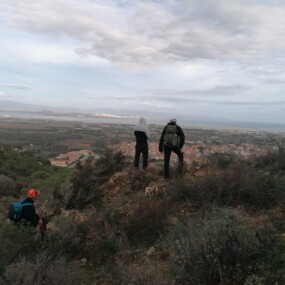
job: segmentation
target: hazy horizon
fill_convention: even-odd
[[[76,121],[84,123],[108,123],[133,125],[137,123],[139,117],[142,116],[148,119],[147,120],[148,124],[155,124],[162,125],[166,124],[169,120],[168,114],[164,114],[153,112],[140,113],[141,116],[136,116],[129,111],[127,114],[122,111],[117,112],[111,109],[107,110],[103,113],[81,109],[62,109],[51,108],[44,106],[35,106],[39,109],[33,109],[33,105],[25,104],[25,105],[18,105],[14,102],[8,100],[10,108],[0,108],[0,118],[13,119],[33,119],[46,120],[69,121]],[[275,131],[285,132],[285,124],[252,122],[231,120],[214,120],[211,118],[195,117],[191,117],[191,115],[184,114],[183,116],[178,116],[178,122],[181,126],[189,128],[193,127],[200,128],[214,129],[235,130],[270,131],[277,132]],[[18,107],[22,106],[22,110]]]

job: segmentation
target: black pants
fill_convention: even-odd
[[[169,166],[171,154],[171,152],[175,152],[179,159],[178,170],[181,175],[183,172],[183,153],[179,147],[164,147],[164,173],[165,179],[169,179]]]
[[[134,165],[137,169],[139,166],[139,162],[141,154],[142,154],[143,160],[143,169],[146,169],[148,165],[148,143],[138,143],[136,144],[135,153],[135,158]]]

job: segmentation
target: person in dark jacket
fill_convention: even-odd
[[[149,132],[145,118],[140,118],[137,124],[134,129],[134,133],[136,140],[135,153],[134,166],[135,168],[139,168],[139,163],[140,157],[142,154],[143,160],[143,169],[146,169],[148,165],[148,138],[150,137]]]
[[[28,203],[28,205],[24,205],[22,209],[21,216],[20,220],[23,221],[24,225],[30,225],[36,227],[39,225],[41,225],[42,221],[39,215],[36,213],[34,203],[39,197],[40,193],[40,191],[36,189],[31,189],[28,191],[27,198],[22,202],[23,204]]]
[[[185,137],[184,133],[182,129],[178,124],[177,126],[177,120],[174,118],[169,121],[169,122],[164,128],[161,135],[159,143],[159,152],[164,152],[164,175],[165,179],[169,179],[170,178],[169,167],[171,152],[175,152],[179,159],[178,170],[181,175],[183,172],[183,154],[182,149],[184,145],[185,141]],[[165,137],[167,130],[168,126],[175,126],[176,128],[175,133],[176,131],[177,141],[176,145],[172,145],[172,146],[167,145],[165,141]]]

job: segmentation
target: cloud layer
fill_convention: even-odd
[[[45,33],[55,40],[58,37],[69,37],[77,43],[76,52],[85,55],[93,55],[121,65],[150,65],[165,64],[178,61],[189,61],[197,59],[234,59],[244,62],[249,62],[258,60],[271,59],[272,53],[278,54],[283,52],[285,47],[285,39],[283,35],[285,28],[285,8],[281,1],[206,0],[170,1],[118,1],[116,6],[113,1],[63,0],[52,1],[46,0],[31,0],[27,1],[7,0],[0,0],[2,15],[9,25],[41,34]]]
[[[2,37],[0,44],[1,51],[0,58],[1,70],[0,97],[19,98],[23,101],[50,104],[68,104],[72,106],[88,107],[92,106],[101,107],[168,110],[183,113],[215,115],[231,118],[233,114],[238,115],[247,120],[285,120],[284,109],[285,55],[285,2],[280,0],[167,0],[163,1],[149,0],[25,0],[0,0],[0,33]]]

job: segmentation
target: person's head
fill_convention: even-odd
[[[39,198],[40,192],[38,189],[30,189],[28,192],[28,198],[33,199],[31,200],[35,200]]]
[[[175,118],[171,118],[169,122],[171,123],[175,123],[176,124],[177,123],[177,119]]]
[[[142,126],[146,126],[146,119],[142,117],[139,119],[139,120],[138,124]]]

